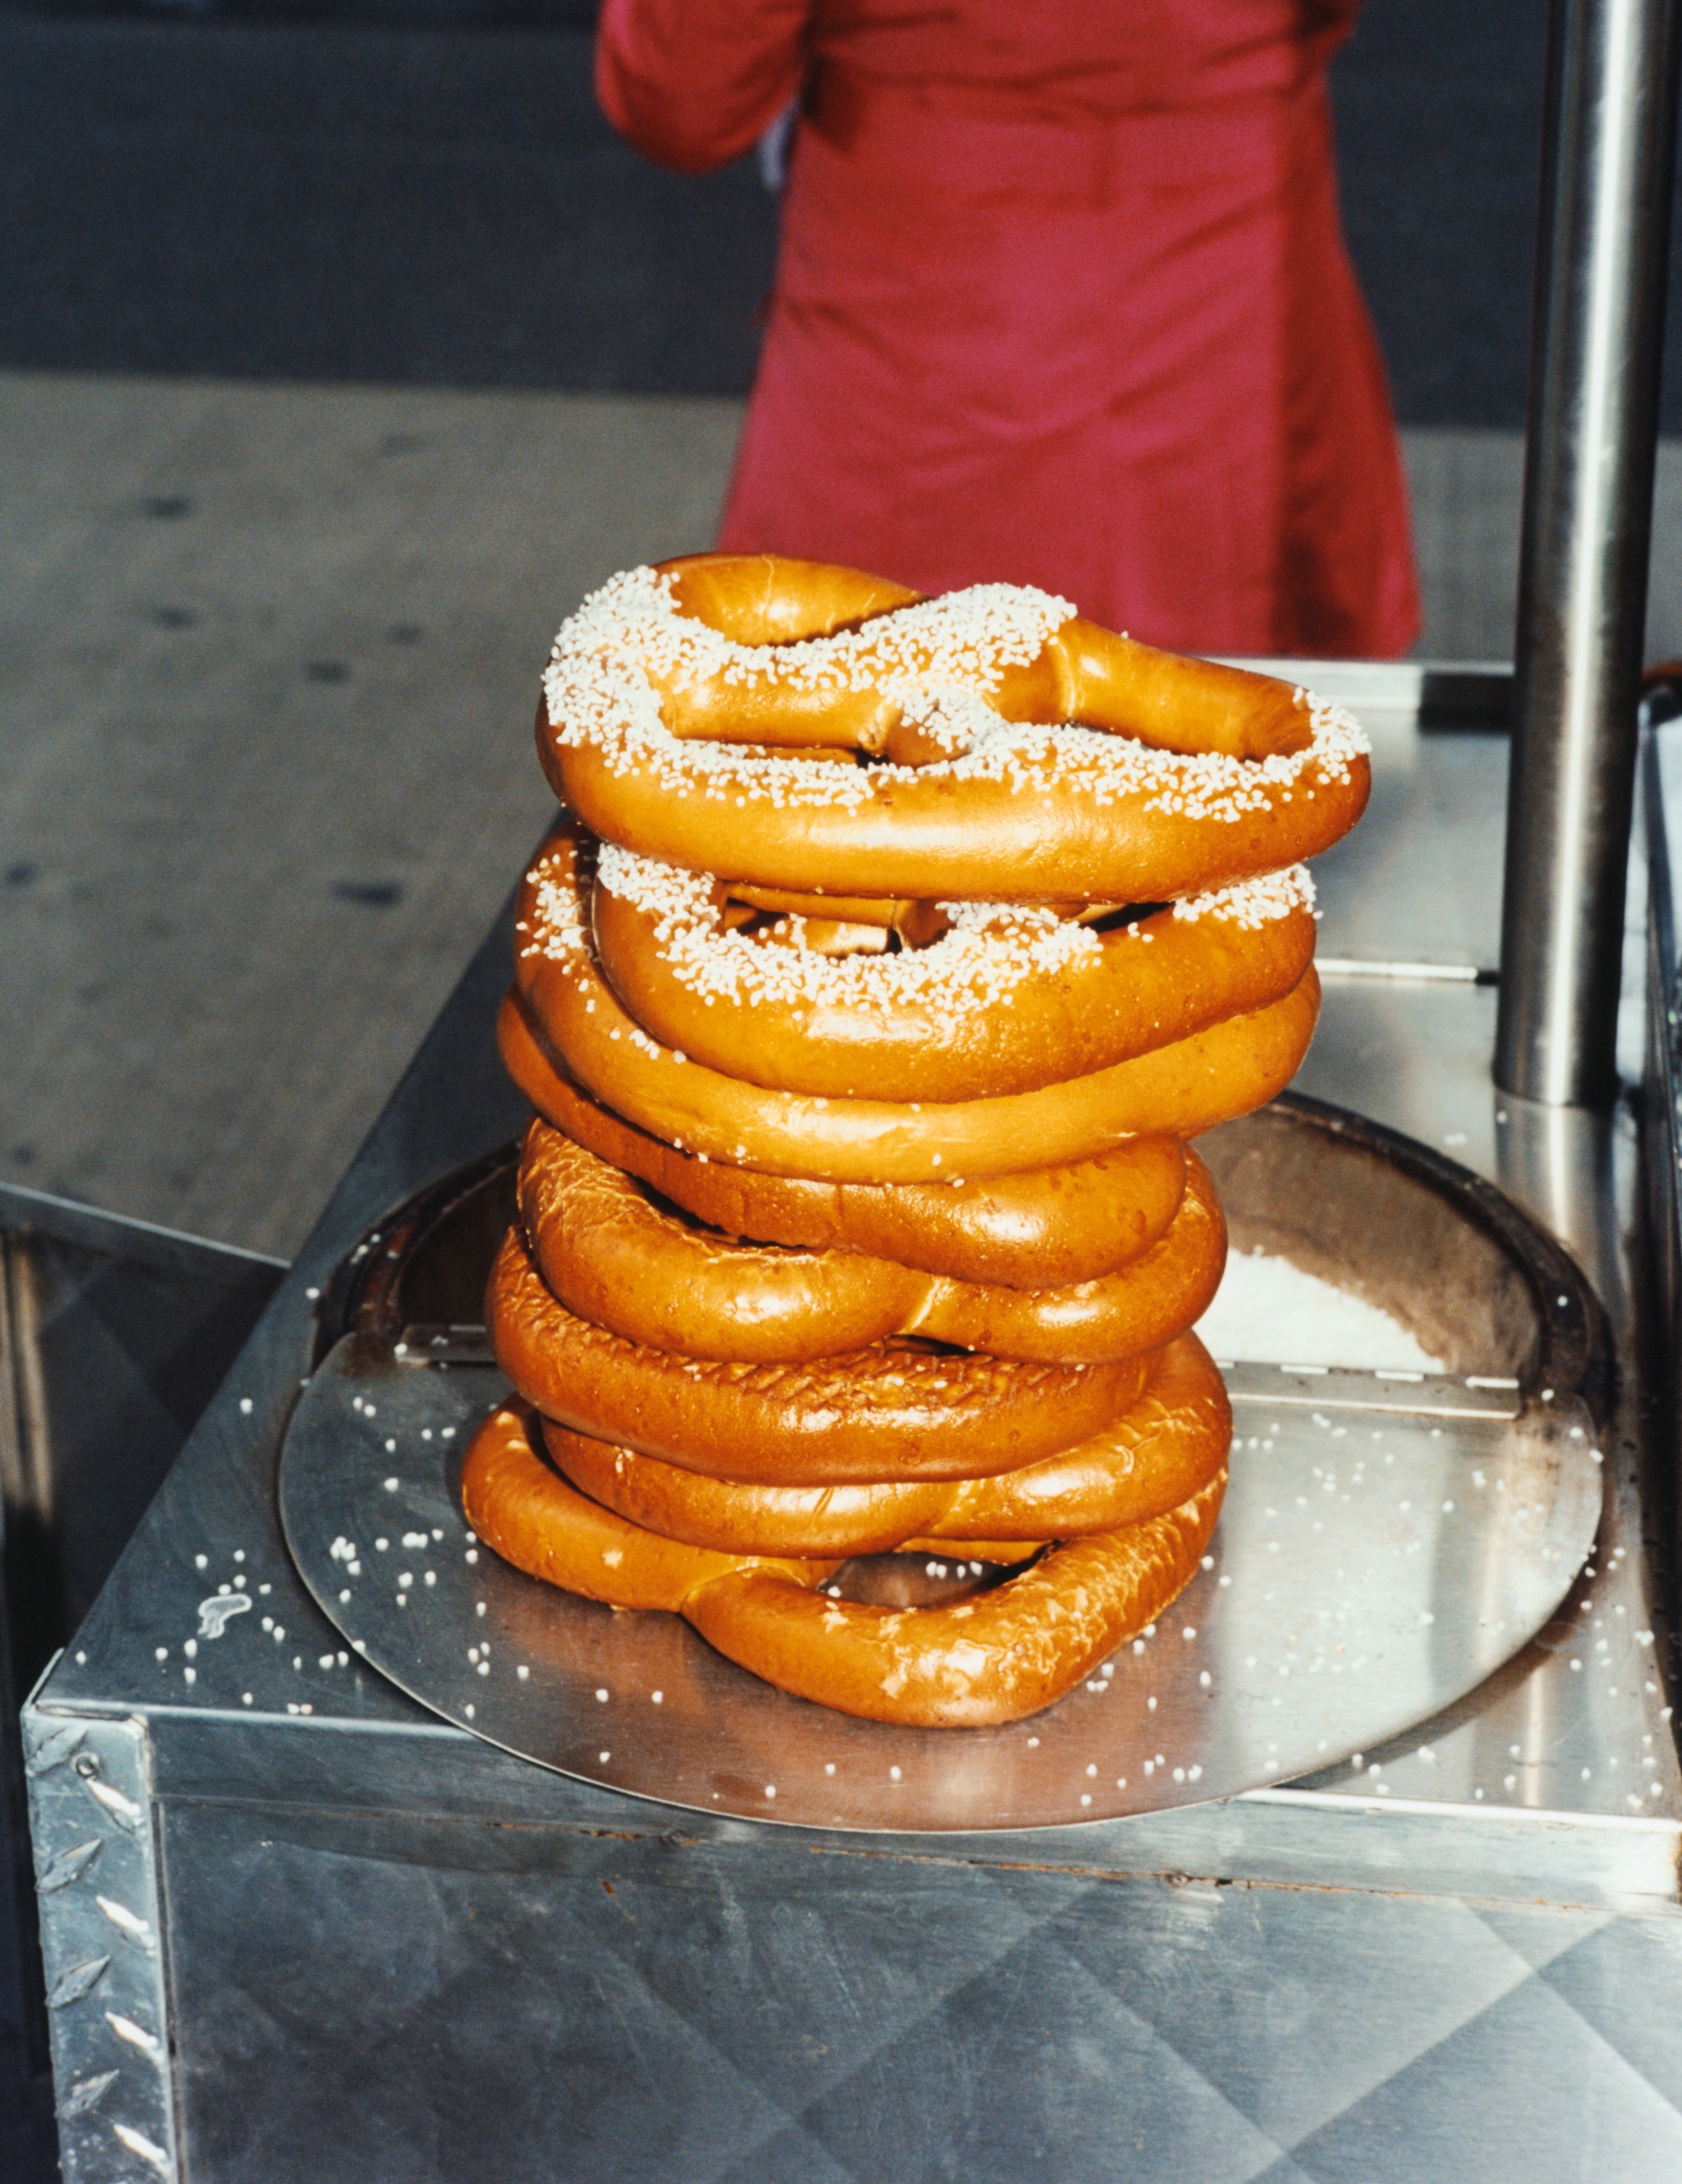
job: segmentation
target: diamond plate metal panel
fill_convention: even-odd
[[[1244,2184],[1276,2162],[1280,2148],[1165,2041],[1111,1983],[1096,1980],[1068,1957],[1054,1930],[1031,1933],[1006,1959],[958,1988],[911,2034],[888,2043],[846,2082],[800,2110],[799,2122],[852,2177],[940,2180],[938,2184],[1025,2184],[1025,2179],[1127,2178],[1129,2184],[1182,2184],[1190,2177]],[[1111,1907],[1085,1906],[1094,1917]]]
[[[546,2184],[1022,2184],[1025,2179],[1176,2184],[1453,2177],[1455,2184],[1659,2176],[1682,2142],[1663,2043],[1682,2012],[1682,1920],[1468,1905],[1454,1898],[1100,1875],[747,1830],[697,1837],[184,1799],[166,1802],[162,1823],[180,2049],[183,2170],[197,2184],[442,2184],[540,2176]],[[1457,2103],[1476,2109],[1458,2141],[1421,2120]],[[1535,2075],[1551,2081],[1536,2126],[1518,2116]]]
[[[1602,1922],[1596,1931],[1540,1968],[1546,1984],[1676,2109],[1682,2113],[1682,1921],[1631,1919]]]
[[[1315,2184],[1419,2184],[1419,2179],[1500,2180],[1509,2184],[1673,2184],[1682,2170],[1682,2115],[1540,1976],[1532,1976],[1292,2151],[1295,2162]]]
[[[1059,1912],[1047,1929],[1070,1962],[1126,1998],[1180,2057],[1282,2149],[1295,2145],[1523,1981],[1530,1968],[1468,1908],[1451,1898],[1373,1896],[1355,1913],[1344,1894],[1326,1891],[1259,1891],[1191,1884],[1172,1889],[1133,1885],[1124,1918],[1090,1919],[1083,1903]]]
[[[177,2176],[166,1996],[148,1750],[144,1724],[136,1720],[69,1717],[31,1709],[25,1715],[25,1750],[64,2184],[175,2184]]]

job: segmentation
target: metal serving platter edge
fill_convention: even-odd
[[[1591,1548],[1601,1511],[1602,1482],[1591,1412],[1568,1388],[1526,1393],[1467,1373],[1429,1380],[1237,1363],[1228,1369],[1236,1419],[1231,1486],[1210,1556],[1161,1625],[1122,1645],[1100,1672],[1039,1716],[998,1730],[928,1730],[860,1721],[783,1695],[722,1659],[676,1616],[614,1611],[545,1586],[504,1564],[467,1531],[455,1489],[460,1451],[507,1386],[471,1332],[406,1344],[365,1329],[342,1337],[301,1395],[283,1449],[279,1499],[287,1542],[306,1585],[351,1648],[420,1702],[463,1729],[539,1764],[629,1794],[741,1819],[848,1830],[956,1831],[1048,1826],[1156,1811],[1282,1783],[1386,1743],[1460,1700],[1520,1651],[1553,1615]]]

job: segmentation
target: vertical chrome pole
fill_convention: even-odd
[[[1648,565],[1675,120],[1677,0],[1551,0],[1516,650],[1516,703],[1507,830],[1495,1078],[1506,1090],[1551,1105],[1601,1105],[1615,1093],[1614,1041]]]

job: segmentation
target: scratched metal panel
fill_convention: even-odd
[[[1373,2184],[1427,2177],[1669,2184],[1682,2170],[1682,2070],[1668,2033],[1682,2005],[1682,1921],[1534,1908],[1480,1909],[1455,1899],[1184,1884],[936,1857],[863,1855],[831,1841],[748,1835],[724,1842],[186,1801],[164,1807],[184,2169],[197,2184],[437,2184],[542,2177],[549,2184],[783,2184],[947,2178],[972,2184],[1304,2178]]]

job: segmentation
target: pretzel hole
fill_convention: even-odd
[[[854,1557],[834,1571],[823,1589],[833,1596],[858,1604],[901,1609],[945,1606],[989,1591],[1032,1566],[1031,1562],[1012,1565],[988,1563],[927,1549]]]
[[[786,1256],[794,1258],[809,1258],[811,1255],[807,1247],[747,1237],[707,1223],[666,1197],[649,1183],[633,1178],[637,1190],[659,1214],[699,1237],[723,1243],[749,1244],[756,1251]]]
[[[829,905],[816,896],[802,901],[768,900],[769,891],[752,890],[739,894],[732,890],[725,894],[717,911],[721,930],[766,946],[778,946],[834,959],[860,955],[901,952],[905,948],[929,946],[950,928],[950,919],[938,904],[929,902],[868,904],[849,900]]]
[[[882,1346],[888,1349],[932,1357],[959,1357],[974,1355],[960,1346],[952,1344],[935,1337],[917,1334],[898,1334],[887,1338]]]
[[[868,762],[866,755],[852,745],[820,745],[796,743],[785,745],[732,741],[724,745],[732,758],[783,762],[796,760],[804,762],[856,766]]]
[[[1151,902],[1116,906],[1103,906],[1096,908],[1096,914],[1089,916],[1083,920],[1092,931],[1102,934],[1118,930],[1134,923],[1140,922],[1167,907],[1166,904]]]
[[[941,939],[950,928],[950,916],[938,902],[809,894],[721,883],[713,894],[721,931],[831,957],[924,948]]]

